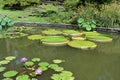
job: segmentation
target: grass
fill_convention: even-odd
[[[11,11],[11,10],[4,10],[2,9],[2,6],[0,6],[0,13],[1,15],[8,15],[11,19],[13,19],[14,21],[22,21],[22,22],[49,22],[48,18],[50,18],[50,17],[37,17],[37,16],[29,16],[30,14],[32,14],[33,7],[29,7],[29,11],[22,10],[20,11],[20,10],[13,10]],[[41,5],[41,6],[37,6],[40,9],[40,8],[43,9],[43,10],[40,11],[43,11],[44,10],[45,11],[45,10],[50,10],[51,9],[52,10],[52,9],[56,11],[58,11],[58,7],[57,6],[56,7],[52,5],[48,5],[48,6],[43,5],[43,6]],[[23,17],[23,18],[18,18],[18,17]],[[52,7],[52,8],[51,7]],[[25,18],[24,18],[25,17]]]

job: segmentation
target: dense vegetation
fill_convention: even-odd
[[[9,13],[8,11],[6,12],[5,13],[3,9],[9,9],[16,10],[14,9],[21,10],[22,8],[22,11],[18,11],[16,11],[20,13],[18,14],[19,15],[15,14],[10,18],[13,18],[13,20],[22,21],[34,21],[32,20],[39,22],[47,22],[64,23],[68,23],[77,24],[77,20],[80,18],[86,19],[93,20],[97,23],[97,26],[110,27],[120,27],[120,7],[119,3],[120,4],[119,0],[19,0],[21,1],[15,0],[9,0],[11,1],[6,0],[2,0],[1,3],[2,3],[2,7],[0,11],[1,14]],[[14,16],[21,17],[21,16],[23,13],[23,17],[26,17],[27,15],[27,18],[17,18]],[[32,16],[28,17],[28,15],[31,15],[32,13]],[[23,10],[24,11],[26,11],[24,14]],[[27,12],[26,10],[28,10]]]

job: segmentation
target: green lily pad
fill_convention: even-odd
[[[0,67],[0,72],[1,72],[5,71],[6,67]]]
[[[76,30],[63,30],[63,35],[67,36],[71,35],[69,36],[80,36],[84,33],[82,33]]]
[[[50,64],[48,67],[58,72],[65,70],[64,69],[63,67],[60,67],[56,64]]]
[[[58,46],[62,45],[66,45],[69,41],[66,37],[62,36],[47,36],[41,39],[41,40],[43,44],[55,46],[58,45]]]
[[[85,40],[86,38],[78,36],[76,37],[72,37],[72,40]]]
[[[43,38],[43,36],[41,35],[31,35],[27,37],[28,39],[33,40],[39,40]]]
[[[17,76],[16,79],[17,80],[30,80],[29,76],[27,75],[19,75],[21,76]]]
[[[40,60],[40,58],[33,58],[32,61],[35,62],[39,62]]]
[[[50,64],[47,62],[40,62],[38,65],[44,67],[46,67]]]
[[[93,49],[97,47],[97,46],[94,42],[88,41],[81,41],[75,40],[68,43],[68,44],[70,47],[82,49],[86,50],[87,49]]]
[[[62,63],[63,61],[64,60],[56,59],[54,60],[53,61],[53,62],[59,64],[57,63]]]
[[[4,59],[8,60],[12,60],[17,58],[14,56],[9,56]]]
[[[11,78],[3,78],[5,79],[1,79],[4,80],[14,80]]]
[[[47,29],[49,30],[43,30],[42,33],[46,35],[58,35],[63,33],[59,30],[51,29]]]
[[[6,60],[2,60],[1,62],[0,60],[0,65],[8,64],[10,61]]]
[[[43,71],[49,70],[48,69],[48,67],[44,66],[39,67],[39,69]]]
[[[16,76],[18,72],[16,71],[9,71],[7,73],[6,71],[3,75],[4,77],[8,77],[7,78]]]
[[[96,32],[83,32],[83,34],[87,35],[85,36],[92,35],[100,35],[100,33]]]
[[[100,42],[111,42],[112,40],[112,38],[108,36],[102,34],[100,35],[87,35],[86,38],[93,41]]]
[[[29,67],[34,65],[34,63],[30,61],[26,61],[28,62],[25,62],[25,65]]]

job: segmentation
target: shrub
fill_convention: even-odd
[[[0,18],[0,30],[5,29],[6,29],[14,24],[14,23],[9,17],[5,16],[6,17]]]
[[[64,3],[65,8],[68,9],[75,9],[78,5],[80,1],[78,0],[65,0]]]

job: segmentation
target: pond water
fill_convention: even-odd
[[[112,42],[106,43],[98,43],[98,47],[96,49],[92,50],[85,50],[75,49],[68,46],[64,46],[54,47],[42,45],[39,41],[32,41],[27,39],[26,37],[18,39],[0,39],[0,59],[2,59],[10,55],[13,55],[17,57],[17,59],[8,65],[8,70],[11,70],[18,69],[21,67],[20,58],[25,57],[29,58],[30,59],[34,57],[40,57],[42,61],[46,61],[50,62],[54,59],[61,59],[66,61],[60,65],[66,69],[64,70],[68,70],[72,72],[73,72],[74,76],[75,76],[75,80],[120,80],[120,35],[118,34],[109,34],[112,35],[114,39]],[[40,76],[39,80],[50,80],[50,77],[52,72],[50,71],[47,72],[41,76]],[[0,77],[2,77],[2,73],[1,72]]]

